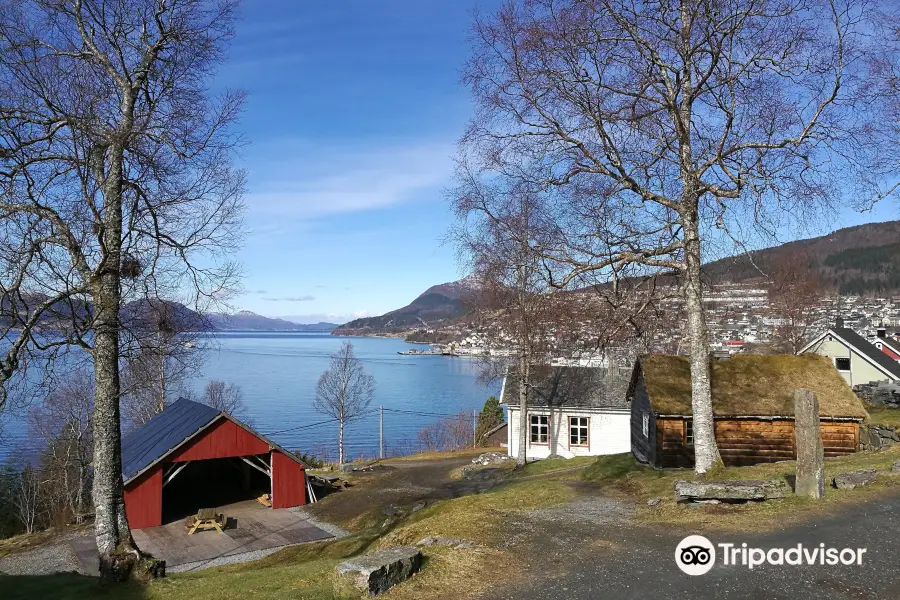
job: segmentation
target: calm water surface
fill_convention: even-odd
[[[401,356],[396,352],[414,347],[400,340],[377,338],[343,338],[320,334],[272,333],[222,333],[215,336],[216,348],[204,350],[206,357],[202,376],[192,383],[199,394],[208,379],[218,379],[241,386],[248,415],[256,428],[287,448],[320,454],[326,450],[332,459],[336,457],[337,424],[309,425],[330,419],[313,409],[316,384],[321,373],[327,368],[331,355],[348,339],[366,369],[375,379],[376,388],[371,414],[349,425],[345,433],[345,451],[351,458],[362,453],[368,456],[378,455],[378,405],[394,410],[449,414],[481,408],[487,396],[499,393],[499,384],[486,388],[476,382],[476,364],[470,359],[435,356]],[[418,430],[440,417],[386,411],[384,424],[386,449],[400,449],[408,441],[414,441]]]
[[[211,335],[211,347],[200,350],[206,355],[201,373],[188,384],[200,395],[208,379],[216,379],[241,386],[247,416],[255,428],[286,448],[336,458],[337,428],[335,423],[309,426],[331,418],[313,410],[316,384],[321,373],[327,368],[330,358],[345,340],[351,341],[366,370],[375,378],[376,390],[370,414],[348,426],[345,432],[345,451],[349,457],[378,456],[378,405],[390,409],[432,414],[419,414],[384,412],[385,452],[407,450],[421,428],[439,419],[438,414],[454,414],[481,408],[487,396],[499,393],[499,384],[485,388],[477,383],[476,363],[470,359],[435,356],[400,356],[398,351],[416,347],[397,339],[335,337],[325,334],[234,332]],[[0,450],[0,460],[12,446],[22,443],[27,434],[23,418],[7,413]]]

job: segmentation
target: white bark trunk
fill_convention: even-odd
[[[529,366],[527,356],[523,351],[520,355],[518,368],[519,404],[520,421],[519,426],[519,443],[517,457],[517,466],[524,466],[527,462],[528,420],[527,407],[529,376]]]
[[[682,274],[683,278],[682,290],[685,304],[686,321],[690,348],[690,354],[695,471],[699,474],[706,473],[712,466],[721,461],[715,438],[711,394],[711,378],[708,333],[702,296],[700,262],[700,248],[699,233],[696,218],[687,218],[682,221],[685,233],[685,268]]]
[[[104,197],[103,238],[106,254],[93,290],[93,300],[96,312],[94,349],[95,401],[93,417],[94,451],[93,463],[94,471],[92,494],[95,512],[95,533],[97,546],[100,556],[101,574],[105,574],[115,551],[136,549],[129,529],[124,504],[121,453],[119,356],[119,313],[121,301],[120,275],[121,257],[123,149],[117,146],[109,151],[109,164],[103,180]],[[98,173],[98,179],[105,174]]]
[[[344,433],[344,420],[342,416],[339,425],[339,441],[338,445],[339,459],[339,465],[342,465],[344,462],[344,447],[343,443]]]

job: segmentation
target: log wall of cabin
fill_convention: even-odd
[[[737,466],[794,459],[796,457],[794,443],[794,420],[730,419],[716,419],[715,431],[718,448],[725,466]],[[693,466],[693,448],[684,444],[685,420],[680,418],[657,418],[657,456],[653,464],[665,468]],[[832,457],[855,453],[859,447],[859,427],[857,422],[841,422],[824,420],[820,423],[825,457]]]

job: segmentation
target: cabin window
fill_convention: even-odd
[[[570,446],[589,446],[589,417],[570,417]]]
[[[685,420],[684,437],[684,441],[685,445],[690,447],[694,445],[694,438],[693,423],[691,419],[687,419],[689,420]]]
[[[545,415],[531,415],[530,420],[530,441],[534,444],[547,444],[549,436],[549,416]]]
[[[649,414],[643,411],[642,416],[642,432],[644,437],[647,438],[649,437]]]
[[[839,357],[835,359],[835,365],[838,371],[851,371],[851,359],[848,357]]]

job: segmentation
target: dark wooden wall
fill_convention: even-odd
[[[653,412],[643,381],[643,375],[638,372],[636,384],[629,391],[630,395],[631,411],[630,428],[632,453],[638,461],[646,463],[653,463],[656,455],[657,441],[657,421]],[[649,414],[648,436],[645,438],[643,434],[643,413]]]
[[[272,496],[273,508],[288,508],[306,504],[306,483],[304,467],[275,449],[271,456],[272,482]]]
[[[163,481],[161,465],[156,465],[127,486],[124,491],[124,498],[127,518],[131,529],[138,529],[162,525],[162,485]]]
[[[487,447],[499,447],[503,444],[507,443],[508,439],[508,424],[505,424],[489,435],[483,438],[482,444]]]
[[[764,420],[760,419],[717,419],[715,423],[716,440],[725,466],[737,466],[794,459],[796,455],[794,445],[794,422],[790,419]],[[693,466],[693,448],[684,446],[684,418],[658,418],[657,423],[657,454],[651,463],[664,468]],[[822,439],[826,457],[840,456],[856,452],[859,448],[859,427],[857,422],[839,422],[823,420],[821,424]]]

